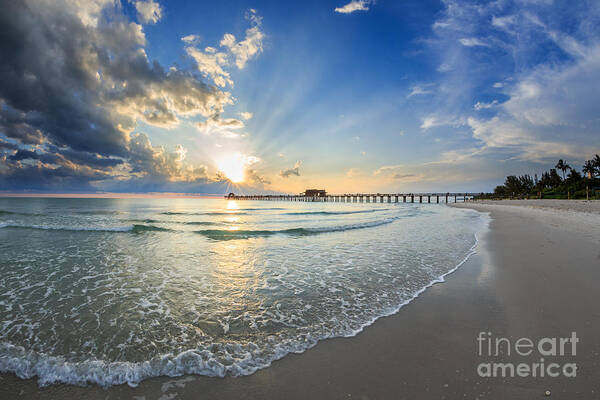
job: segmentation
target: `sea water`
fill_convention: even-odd
[[[37,377],[40,386],[54,383],[114,385],[124,383],[134,386],[150,376],[196,374],[211,376],[248,375],[291,352],[301,353],[323,339],[355,335],[378,318],[398,311],[400,307],[461,264],[473,250],[477,232],[487,227],[487,217],[474,211],[434,204],[376,203],[313,203],[278,201],[230,201],[218,199],[117,199],[1,198],[0,203],[0,371],[16,373],[21,378]]]

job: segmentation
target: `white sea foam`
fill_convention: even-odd
[[[326,338],[355,335],[382,316],[393,314],[428,288],[456,270],[475,250],[477,226],[486,227],[487,219],[473,212],[432,205],[429,209],[401,207],[384,210],[383,219],[368,220],[360,213],[335,215],[326,235],[273,235],[256,242],[230,243],[210,242],[198,235],[174,235],[168,231],[160,235],[120,235],[118,240],[106,240],[106,236],[84,235],[72,246],[72,234],[52,234],[24,246],[21,237],[29,237],[27,231],[15,230],[0,257],[0,287],[12,289],[0,291],[0,316],[6,318],[0,328],[0,371],[13,372],[23,378],[37,377],[41,386],[60,382],[80,385],[93,383],[104,386],[126,383],[132,386],[149,377],[194,374],[213,376],[248,375],[291,352],[300,353]],[[263,230],[279,231],[293,228],[298,223],[294,216],[286,216],[280,224]],[[318,221],[303,229],[321,233],[322,222]],[[248,217],[247,225],[259,229],[256,221]]]

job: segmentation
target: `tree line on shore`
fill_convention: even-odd
[[[536,173],[533,177],[528,174],[516,176],[515,175],[507,176],[504,184],[496,187],[493,194],[489,194],[484,197],[501,198],[568,198],[588,198],[600,199],[600,156],[596,154],[592,159],[585,162],[581,169],[581,173],[576,169],[567,164],[563,159],[559,160],[555,167],[543,173],[540,178]]]

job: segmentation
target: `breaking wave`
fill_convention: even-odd
[[[366,210],[344,211],[314,211],[298,212],[282,213],[285,215],[347,215],[356,214],[369,213],[386,211],[390,209],[372,209],[370,210]]]
[[[131,219],[127,221],[133,222],[144,223],[144,224],[163,223],[173,224],[188,225],[214,225],[218,224],[217,222],[203,221],[170,221],[166,220],[146,219]]]
[[[174,231],[170,229],[149,225],[140,225],[136,224],[128,226],[116,227],[80,227],[74,226],[70,227],[64,226],[34,225],[0,224],[0,228],[28,229],[35,230],[48,230],[63,231],[67,232],[71,231],[76,232],[84,231],[97,232],[124,232],[141,233],[149,231]]]
[[[294,228],[278,230],[238,230],[217,229],[199,230],[194,232],[215,240],[222,240],[245,239],[256,237],[263,237],[281,234],[292,236],[304,236],[324,233],[335,232],[374,227],[391,223],[398,218],[389,218],[384,220],[344,225],[325,227],[303,228]]]

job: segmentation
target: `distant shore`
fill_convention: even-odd
[[[104,389],[94,386],[85,388],[59,385],[39,389],[35,380],[23,381],[10,374],[0,375],[0,398],[73,399],[192,399],[203,398],[226,399],[262,398],[267,399],[460,399],[464,398],[509,399],[543,399],[547,390],[553,399],[590,399],[599,397],[598,364],[600,360],[600,290],[600,202],[545,200],[459,202],[451,205],[491,213],[490,230],[480,236],[477,253],[443,283],[435,285],[394,315],[379,320],[356,337],[326,340],[302,354],[287,356],[270,367],[243,378],[212,378],[192,376],[150,379],[133,388],[124,385]],[[477,337],[482,332],[512,339],[566,337],[575,332],[579,340],[576,356],[556,361],[576,362],[577,377],[479,377],[477,370],[479,364],[489,360],[477,354]],[[522,361],[517,355],[505,355],[498,360],[508,363]]]

